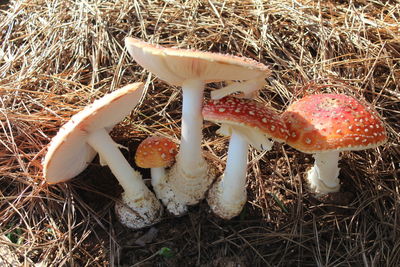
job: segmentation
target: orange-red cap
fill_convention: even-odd
[[[204,119],[218,123],[225,124],[232,126],[246,127],[249,130],[254,130],[259,131],[267,137],[282,142],[286,141],[288,135],[288,131],[286,125],[281,119],[278,113],[262,104],[251,99],[236,98],[229,96],[216,100],[211,100],[205,103],[202,112]]]
[[[156,136],[152,136],[154,137],[149,137],[142,141],[136,151],[135,157],[135,161],[136,165],[142,168],[148,168],[169,167],[174,163],[177,152],[177,148],[176,144],[169,139],[164,137]]]
[[[376,113],[370,108],[363,105],[358,101],[352,97],[341,94],[317,94],[304,97],[290,105],[282,115],[283,118],[286,123],[290,133],[287,143],[293,147],[303,152],[312,153],[337,150],[341,151],[348,150],[359,150],[371,148],[381,145],[387,141],[387,134],[383,123]]]

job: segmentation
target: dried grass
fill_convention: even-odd
[[[6,242],[19,257],[22,264],[46,266],[102,266],[106,265],[175,266],[190,264],[205,266],[225,266],[232,263],[247,266],[349,266],[396,266],[400,261],[399,214],[400,114],[400,8],[396,1],[260,1],[120,1],[65,1],[33,0],[0,2],[0,218],[1,234],[9,237]],[[266,153],[251,152],[249,168],[249,202],[241,216],[231,221],[222,221],[209,214],[205,204],[192,208],[190,214],[181,218],[166,217],[156,227],[158,233],[143,246],[134,243],[148,230],[133,232],[124,228],[117,222],[113,213],[113,200],[118,197],[121,190],[106,168],[101,168],[95,163],[70,183],[48,187],[41,177],[41,159],[50,140],[71,115],[104,94],[133,81],[146,81],[147,96],[130,117],[113,131],[113,138],[130,148],[129,159],[141,139],[154,132],[179,139],[180,111],[180,91],[160,81],[134,63],[124,50],[123,38],[129,35],[169,46],[174,46],[241,55],[255,59],[271,67],[273,73],[258,100],[281,110],[302,95],[317,92],[339,92],[349,94],[372,104],[386,121],[390,139],[386,145],[374,150],[344,153],[341,162],[342,194],[336,199],[317,200],[308,192],[301,175],[312,164],[312,158],[283,145],[276,145],[273,151]],[[204,148],[207,156],[223,170],[228,139],[215,136],[216,125],[206,123],[204,133]],[[160,247],[172,248],[173,258],[158,256]]]

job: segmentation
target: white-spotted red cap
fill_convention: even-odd
[[[251,59],[247,58],[208,52],[204,52],[182,49],[167,48],[157,45],[153,45],[134,38],[129,37],[124,40],[129,53],[134,59],[138,63],[143,67],[171,85],[181,86],[184,81],[192,79],[199,80],[206,82],[211,82],[237,80],[264,79],[270,75],[270,71],[268,67]]]
[[[376,113],[371,108],[367,108],[358,101],[352,97],[341,94],[317,94],[304,97],[289,106],[282,116],[288,127],[290,134],[287,143],[300,151],[307,153],[313,153],[338,150],[340,151],[351,150],[360,150],[377,147],[387,141],[387,134],[383,123]]]
[[[174,163],[177,152],[177,147],[175,143],[171,140],[167,138],[159,136],[155,136],[147,138],[141,142],[136,151],[135,157],[135,161],[136,165],[142,168],[150,168],[169,167]]]
[[[49,146],[48,151],[43,161],[43,175],[48,183],[56,183],[65,181],[74,177],[84,170],[93,159],[97,153],[86,142],[88,136],[93,132],[104,127],[108,132],[119,122],[130,113],[133,108],[139,101],[142,95],[143,89],[143,83],[134,83],[117,90],[97,100],[92,104],[73,116],[60,130],[52,140]]]
[[[280,142],[284,142],[288,137],[288,131],[285,124],[281,119],[278,113],[262,104],[251,99],[245,99],[228,96],[217,100],[211,100],[205,103],[202,112],[204,119],[210,121],[227,125],[230,127],[238,127],[246,130],[241,132],[246,132],[256,131],[261,133],[267,137]]]

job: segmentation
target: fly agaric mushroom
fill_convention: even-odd
[[[168,201],[170,198],[172,193],[168,187],[165,187],[165,167],[170,167],[174,163],[177,152],[177,148],[176,144],[169,139],[164,137],[158,136],[154,136],[147,138],[141,142],[136,151],[135,157],[135,161],[136,165],[142,168],[151,168],[151,182],[154,190],[158,199],[160,199],[163,201],[164,205],[168,206]]]
[[[226,167],[224,173],[212,186],[208,193],[207,201],[215,214],[224,219],[229,219],[238,215],[241,211],[247,199],[246,188],[246,180],[248,144],[250,144],[259,150],[270,150],[272,146],[270,139],[282,142],[286,141],[288,135],[288,131],[285,124],[281,119],[278,113],[271,109],[253,100],[247,99],[241,99],[233,97],[225,97],[221,99],[208,101],[204,106],[202,112],[205,120],[222,124],[219,133],[226,136],[230,136]]]
[[[201,147],[203,118],[201,112],[205,82],[236,81],[241,80],[246,82],[236,82],[216,91],[220,93],[212,93],[213,98],[219,98],[234,92],[241,91],[246,96],[250,96],[265,85],[265,78],[270,74],[270,70],[264,65],[247,58],[243,58],[229,55],[181,49],[166,48],[155,46],[139,40],[127,37],[125,41],[128,51],[136,62],[169,84],[182,87],[183,97],[181,140],[180,148],[176,164],[171,168],[166,181],[176,195],[170,200],[169,211],[177,215],[185,213],[188,205],[194,205],[204,198],[205,193],[214,178],[213,170],[208,165],[202,154]]]
[[[133,170],[119,149],[119,145],[114,142],[108,132],[131,111],[133,106],[137,104],[142,96],[143,88],[143,83],[135,83],[126,86],[103,97],[73,116],[60,130],[51,142],[43,162],[43,175],[48,183],[57,183],[66,181],[74,177],[83,171],[98,153],[101,165],[108,165],[124,190],[122,197],[122,203],[117,203],[115,207],[117,215],[122,223],[128,227],[136,229],[151,225],[158,221],[162,211],[162,207],[154,195],[145,185],[139,173]]]
[[[376,147],[387,142],[387,134],[383,123],[371,108],[367,108],[352,97],[340,94],[317,94],[304,97],[290,105],[282,115],[283,119],[286,123],[290,133],[287,143],[291,146],[300,151],[306,153],[312,153],[315,159],[315,165],[307,172],[307,179],[311,189],[318,194],[325,194],[339,191],[340,187],[338,178],[339,172],[338,163],[340,151],[362,150]]]

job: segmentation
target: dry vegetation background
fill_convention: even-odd
[[[21,264],[41,266],[181,266],[189,264],[203,266],[397,266],[400,262],[400,182],[399,177],[400,149],[399,145],[400,119],[400,10],[398,1],[277,1],[173,1],[27,0],[23,1],[0,2],[0,119],[0,247],[10,249]],[[211,215],[205,203],[192,208],[189,214],[180,218],[167,216],[150,230],[130,231],[117,223],[113,210],[113,203],[122,190],[107,168],[101,168],[96,160],[83,174],[70,182],[50,187],[41,178],[41,161],[50,140],[69,117],[104,94],[131,82],[142,81],[146,83],[147,96],[131,115],[112,132],[113,138],[131,149],[124,155],[131,160],[137,144],[150,133],[159,133],[179,140],[180,91],[157,79],[132,61],[124,49],[123,38],[132,36],[163,45],[248,56],[267,65],[274,71],[257,100],[281,110],[303,95],[318,92],[338,92],[347,94],[372,104],[385,120],[389,134],[389,143],[374,150],[344,153],[340,162],[342,187],[340,193],[318,200],[308,193],[302,174],[313,162],[313,158],[278,143],[269,153],[250,152],[248,192],[249,200],[242,215],[230,221],[223,221]],[[216,126],[206,122],[204,133],[204,152],[223,172],[228,140],[215,135]],[[141,170],[147,179],[150,173]]]

